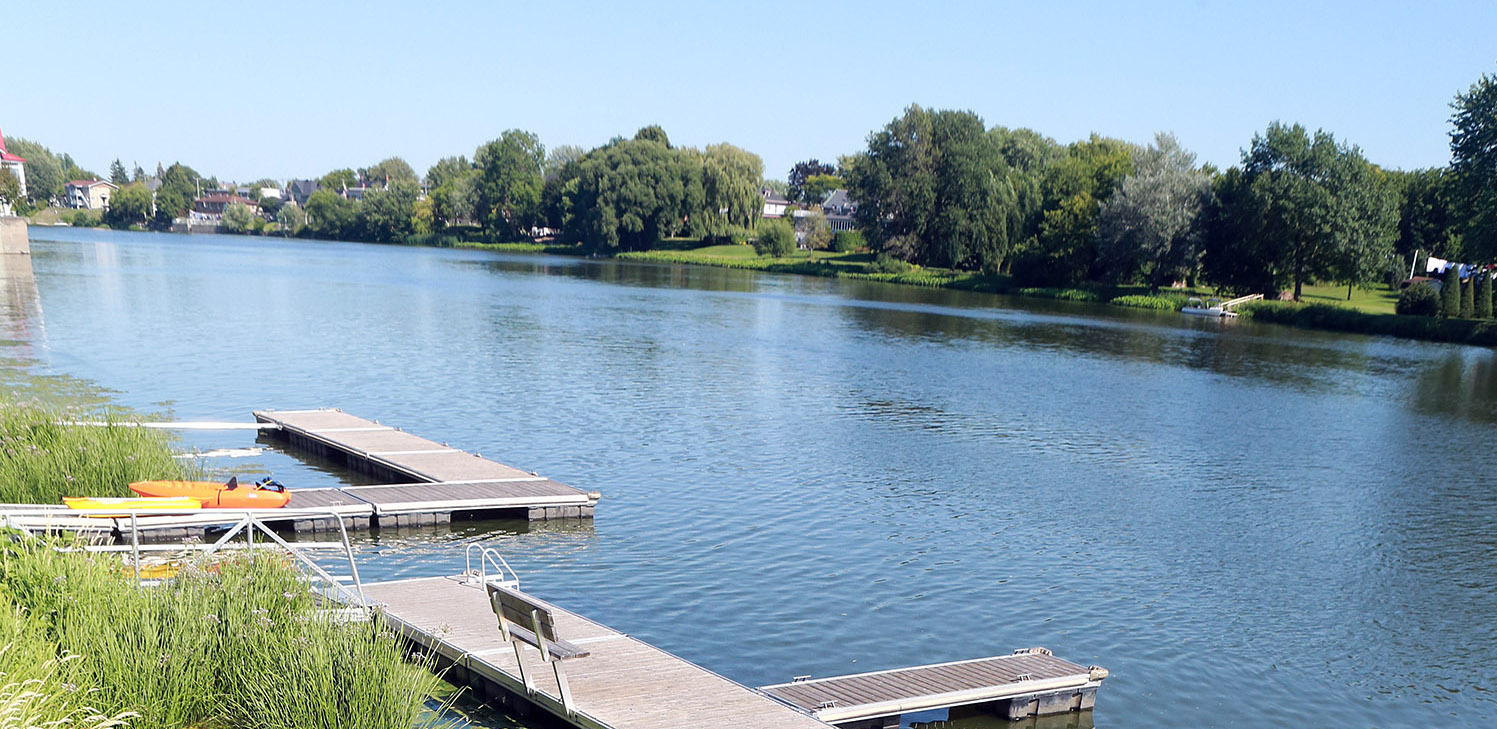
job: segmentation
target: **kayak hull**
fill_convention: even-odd
[[[141,510],[156,509],[171,510],[198,509],[202,507],[202,502],[192,498],[160,497],[128,498],[64,497],[63,503],[71,509],[80,510]]]
[[[248,483],[229,490],[224,483],[188,481],[143,481],[129,484],[130,490],[142,496],[155,497],[191,498],[200,501],[204,508],[233,508],[237,509],[260,508],[281,508],[289,503],[291,496],[289,492],[259,489]]]

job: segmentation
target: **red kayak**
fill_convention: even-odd
[[[129,484],[130,490],[143,497],[187,497],[201,501],[204,508],[282,508],[290,502],[291,495],[282,485],[268,478],[260,482],[247,485],[238,484],[237,477],[233,477],[226,483],[187,481],[143,481]]]

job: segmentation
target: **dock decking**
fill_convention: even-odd
[[[688,726],[793,729],[837,726],[841,729],[898,728],[901,714],[978,704],[1007,719],[1092,709],[1098,687],[1108,671],[1061,660],[1042,648],[1020,650],[1011,655],[780,684],[759,689],[748,688],[622,633],[529,595],[524,596],[553,613],[556,636],[588,654],[565,662],[566,681],[576,714],[567,713],[556,677],[535,648],[524,646],[525,671],[519,670],[513,645],[505,643],[480,579],[473,575],[411,579],[363,586],[364,596],[381,610],[383,623],[433,658],[450,682],[474,687],[481,696],[521,711],[538,707],[562,723],[589,729],[675,729]],[[535,691],[526,690],[527,674]]]
[[[809,712],[821,720],[840,724],[875,719],[894,719],[890,726],[898,727],[897,717],[905,713],[973,704],[1002,703],[1008,717],[1016,720],[1028,716],[1092,709],[1097,688],[1108,673],[1100,667],[1084,667],[1055,657],[1046,649],[1026,649],[1010,655],[834,677],[804,680],[764,687],[763,691]]]
[[[562,706],[557,682],[534,648],[525,648],[526,672],[531,674],[538,692],[527,700],[568,723],[591,729],[677,729],[690,726],[735,727],[742,729],[826,729],[829,725],[801,711],[624,634],[548,603],[555,616],[557,633],[590,653],[587,657],[566,662],[566,677],[579,714],[568,718]],[[482,585],[467,584],[457,578],[438,577],[364,585],[365,597],[382,605],[383,619],[395,630],[452,669],[448,680],[475,686],[484,693],[526,697],[513,649],[503,639]]]
[[[391,483],[374,485],[294,489],[291,504],[282,514],[269,513],[261,517],[305,532],[338,531],[337,516],[350,529],[422,526],[449,523],[454,514],[477,514],[541,520],[591,518],[601,494],[586,491],[440,443],[334,409],[257,412],[253,413],[264,434],[297,448],[342,463],[351,469]],[[132,528],[129,518],[88,517],[55,505],[0,504],[0,513],[11,526],[36,531],[70,531],[122,535]],[[230,521],[206,509],[194,513],[137,516],[135,526],[155,540],[202,536],[204,529]]]

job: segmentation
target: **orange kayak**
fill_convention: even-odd
[[[279,484],[269,479],[255,484],[239,484],[236,476],[226,483],[185,481],[143,481],[129,484],[130,490],[143,497],[187,497],[201,501],[204,508],[282,508],[290,501],[291,495]]]

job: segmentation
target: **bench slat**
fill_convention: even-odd
[[[590,654],[587,650],[557,637],[555,630],[555,622],[550,610],[543,605],[514,590],[490,582],[486,587],[492,607],[498,617],[508,623],[508,629],[512,637],[536,648],[546,650],[554,658],[560,660],[585,657]],[[531,626],[538,621],[542,635],[538,638]]]

